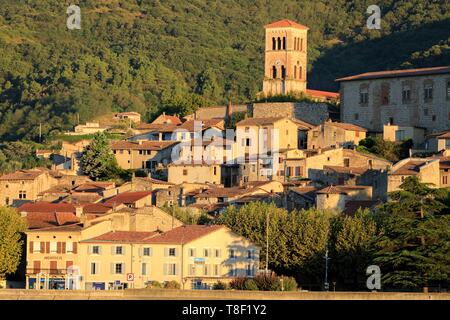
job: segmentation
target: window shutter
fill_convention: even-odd
[[[100,246],[98,246],[98,248],[99,256],[102,252],[102,247]]]
[[[45,245],[46,243],[46,251],[45,249],[46,253],[50,253],[50,242],[46,242]]]
[[[222,256],[221,249],[218,249],[218,258],[222,258],[220,257]]]
[[[66,242],[62,242],[62,253],[65,254],[66,252]]]
[[[122,270],[121,274],[124,274],[126,269],[124,268],[126,268],[126,264],[124,263],[122,263]]]
[[[61,254],[62,252],[62,246],[61,242],[57,242],[57,251],[56,249],[57,253],[57,254]]]
[[[73,242],[73,253],[76,254],[77,252],[77,242]]]
[[[92,254],[92,246],[90,245],[88,245],[87,249],[87,253],[90,254]]]
[[[164,255],[166,258],[169,254],[169,249],[168,248],[164,248]]]
[[[126,246],[122,246],[122,254],[125,255],[126,253]]]
[[[139,248],[138,253],[138,254],[141,258],[143,255],[143,248]]]
[[[111,263],[110,268],[110,272],[111,274],[115,274],[115,264],[113,263]]]
[[[167,275],[168,273],[168,269],[167,271],[168,267],[166,263],[163,265],[163,271],[164,275]]]
[[[173,275],[177,275],[178,273],[178,264],[174,264],[173,267],[174,265],[174,271]]]
[[[33,253],[33,245],[34,245],[33,241],[30,241],[29,244],[29,253]]]
[[[152,256],[153,256],[153,248],[149,248],[149,255]]]
[[[115,246],[111,246],[111,254],[114,255],[115,255]]]
[[[44,242],[40,242],[40,251],[41,253],[45,253],[45,243]]]

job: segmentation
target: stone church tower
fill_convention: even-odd
[[[263,95],[268,96],[291,93],[305,92],[307,83],[307,32],[309,28],[290,20],[284,19],[265,26],[265,72],[263,84]]]

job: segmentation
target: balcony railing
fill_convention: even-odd
[[[26,271],[27,274],[39,274],[58,275],[66,275],[67,273],[67,269],[53,269],[35,268],[27,268]]]

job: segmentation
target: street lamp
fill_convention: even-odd
[[[267,211],[266,218],[266,269],[265,267],[266,275],[268,272],[268,260],[269,242],[269,211]]]
[[[325,278],[324,287],[325,291],[327,291],[329,290],[328,275],[328,261],[331,259],[328,256],[328,251],[329,253],[328,247],[328,243],[327,246],[324,258],[325,260]]]

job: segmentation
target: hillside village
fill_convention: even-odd
[[[143,123],[141,114],[134,112],[116,113],[111,121],[121,123],[121,127],[92,122],[76,126],[69,136],[117,134],[119,138],[108,140],[110,152],[121,169],[130,172],[129,179],[118,181],[91,178],[83,166],[83,155],[93,139],[63,141],[58,150],[36,150],[36,156],[51,161],[51,167],[16,171],[0,176],[0,206],[14,207],[27,222],[25,282],[28,289],[95,289],[104,290],[148,287],[151,282],[176,282],[184,289],[208,289],[219,281],[229,281],[238,276],[253,277],[264,268],[259,259],[267,253],[257,244],[214,221],[229,207],[241,208],[253,202],[272,203],[289,211],[306,209],[331,210],[342,215],[354,216],[358,210],[373,210],[390,200],[388,193],[401,190],[402,183],[411,176],[436,188],[450,187],[450,66],[390,71],[370,72],[336,79],[340,86],[340,93],[308,89],[307,62],[308,28],[291,20],[281,20],[265,26],[265,74],[257,102],[200,108],[188,116],[162,113],[151,123]],[[361,142],[375,135],[398,146],[408,140],[411,144],[406,157],[393,161],[361,148]],[[183,210],[207,223],[189,225],[169,209]],[[299,98],[291,102],[277,102],[275,98],[289,95]],[[81,283],[66,281],[71,276],[81,276]]]

